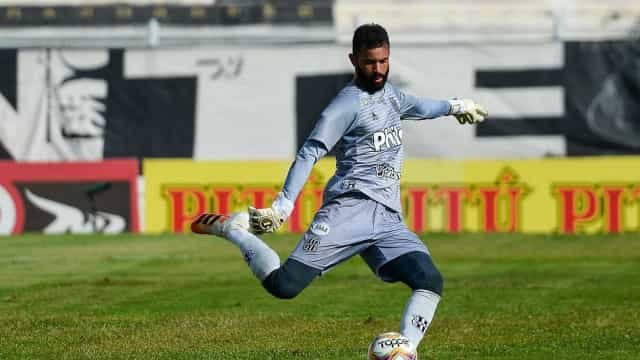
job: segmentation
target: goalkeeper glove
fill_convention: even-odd
[[[457,119],[460,124],[466,124],[464,123],[473,124],[478,123],[484,121],[487,116],[488,116],[488,112],[481,105],[477,104],[472,100],[468,99],[453,99],[449,101],[450,107],[449,115],[453,115]]]
[[[281,191],[276,197],[270,208],[257,209],[250,206],[248,210],[250,220],[250,224],[252,232],[258,234],[273,232],[277,230],[286,220],[290,215],[293,210],[294,205],[292,201],[286,198]]]

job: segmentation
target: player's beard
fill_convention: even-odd
[[[387,81],[389,70],[384,74],[374,73],[368,76],[359,66],[355,66],[355,70],[357,74],[357,83],[361,88],[369,93],[374,93],[382,89],[385,85]],[[379,83],[375,83],[375,80],[378,76],[382,77],[382,81]]]

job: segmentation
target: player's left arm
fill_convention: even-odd
[[[270,208],[258,209],[249,206],[249,211],[251,227],[254,233],[258,233],[272,232],[276,230],[283,224],[293,211],[294,206],[294,202],[309,176],[316,162],[329,152],[322,143],[312,139],[307,139],[297,154],[295,159],[288,172],[282,191],[278,193]]]
[[[259,209],[250,207],[249,212],[251,227],[254,233],[274,232],[287,220],[293,210],[295,200],[302,189],[310,174],[315,163],[331,150],[348,130],[355,120],[359,98],[339,95],[322,113],[312,132],[298,152],[287,174],[283,189],[278,194],[269,208]]]
[[[425,98],[419,98],[413,95],[398,91],[397,93],[399,100],[400,111],[402,115],[402,119],[411,120],[416,120],[431,119],[452,114],[460,124],[472,124],[484,121],[488,114],[485,108],[470,99],[437,100]]]

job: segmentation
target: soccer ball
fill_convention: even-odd
[[[376,336],[370,345],[368,351],[368,356],[369,360],[417,360],[418,358],[417,352],[414,350],[410,340],[401,334],[396,332],[387,332]]]

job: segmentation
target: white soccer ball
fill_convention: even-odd
[[[377,335],[371,343],[368,350],[368,356],[369,360],[417,360],[418,356],[417,351],[413,350],[413,346],[408,338],[397,332],[388,332]]]

